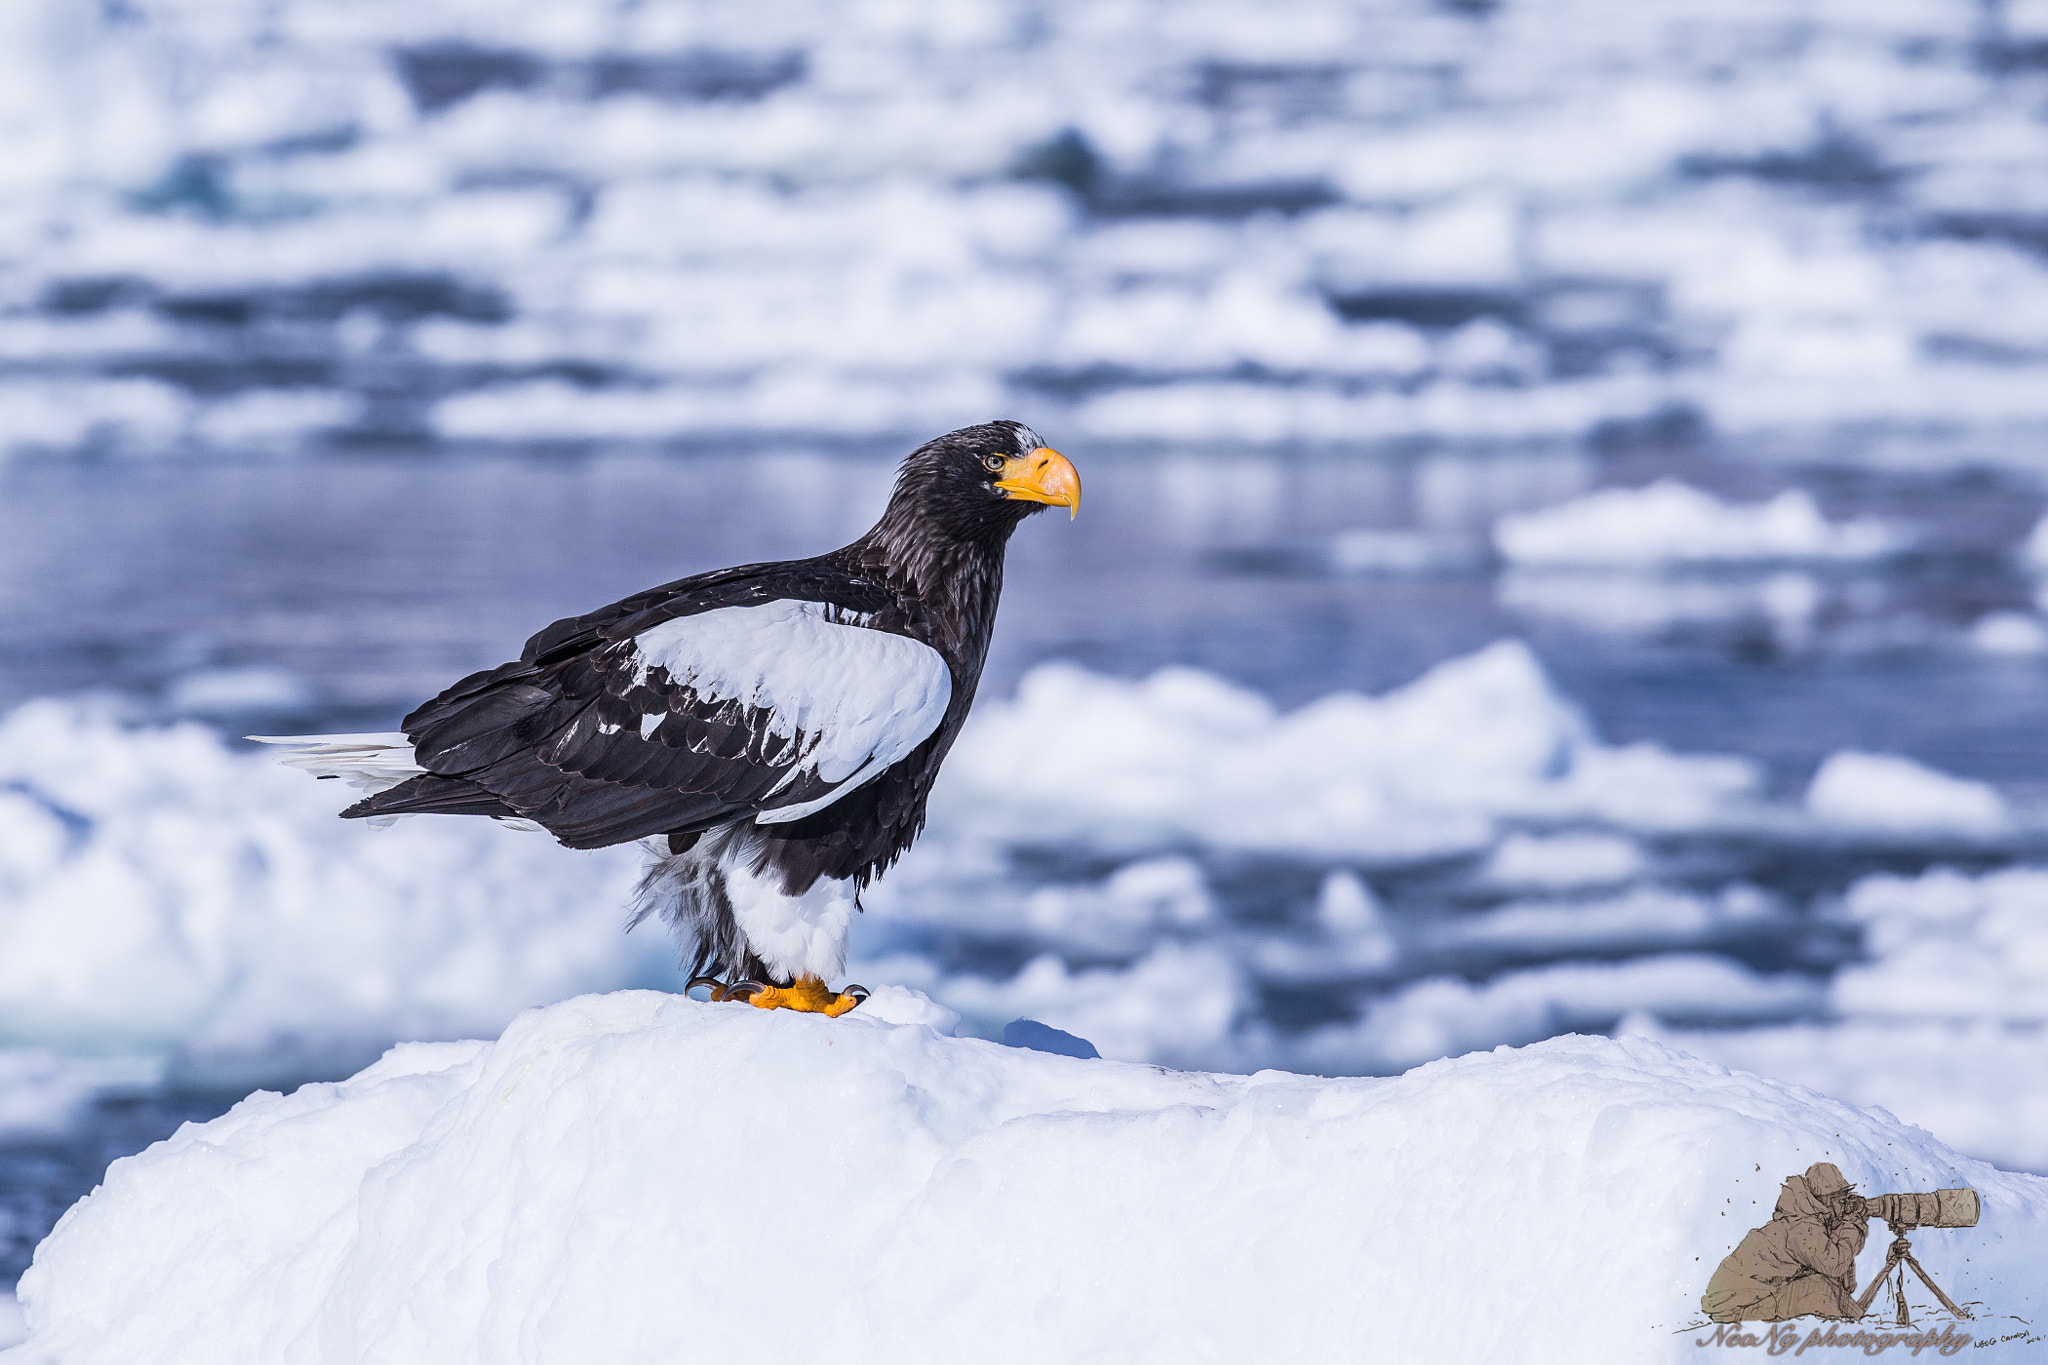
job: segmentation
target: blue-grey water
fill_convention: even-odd
[[[1002,695],[1032,663],[1058,658],[1133,677],[1176,662],[1204,668],[1292,706],[1342,688],[1379,692],[1504,635],[1526,638],[1607,739],[1762,758],[1780,783],[1802,783],[1823,755],[1852,746],[1900,752],[1947,771],[2030,789],[2048,772],[2039,660],[1970,649],[1968,629],[1990,611],[2030,610],[2034,586],[2014,554],[2048,497],[2032,477],[1975,470],[1928,473],[1742,465],[1692,449],[1368,457],[1092,453],[1070,445],[1086,477],[1085,513],[1070,525],[1041,516],[1018,534],[986,688]],[[113,689],[147,715],[177,714],[180,679],[259,671],[254,697],[192,704],[225,726],[385,726],[457,675],[507,659],[539,625],[668,579],[726,564],[812,554],[857,536],[884,499],[895,457],[878,449],[808,448],[666,456],[338,455],[289,461],[19,462],[0,471],[0,709],[35,696]],[[1741,589],[1769,575],[1760,568],[1621,580],[1674,601],[1666,619],[1615,626],[1600,613],[1602,583],[1554,585],[1532,603],[1486,555],[1425,573],[1348,571],[1333,560],[1333,539],[1354,528],[1416,529],[1428,488],[1461,482],[1483,492],[1461,518],[1434,512],[1422,528],[1481,548],[1495,514],[1561,500],[1591,486],[1680,475],[1743,502],[1793,484],[1815,489],[1831,518],[1878,515],[1907,528],[1920,548],[1883,568],[1812,574],[1817,599],[1795,630],[1746,604]],[[1721,585],[1730,604],[1704,612],[1684,608],[1684,588]]]

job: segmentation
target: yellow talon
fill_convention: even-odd
[[[822,1013],[830,1017],[837,1017],[854,1009],[866,998],[867,992],[858,986],[843,992],[834,992],[828,989],[820,978],[800,977],[789,987],[768,986],[751,992],[743,997],[756,1008],[767,1009],[787,1008],[804,1012]]]

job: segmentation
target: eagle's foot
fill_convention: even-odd
[[[852,1010],[869,996],[865,987],[850,985],[844,992],[832,992],[819,978],[800,975],[791,986],[779,987],[756,981],[739,981],[725,988],[723,998],[743,1000],[757,1008],[768,1009],[784,1008],[836,1017]]]

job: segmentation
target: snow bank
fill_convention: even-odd
[[[620,932],[638,858],[630,849],[585,855],[481,821],[421,820],[374,832],[339,820],[336,784],[316,783],[259,755],[236,754],[199,726],[131,730],[90,706],[38,700],[0,720],[0,1036],[92,1051],[184,1049],[187,1053],[247,1057],[297,1047],[380,1048],[397,1036],[451,1037],[497,1028],[520,1009],[585,989],[671,980],[673,948],[659,935]]]
[[[849,1360],[1226,1359],[1375,1357],[1456,1362],[1525,1357],[1558,1341],[1587,1363],[1694,1359],[1701,1290],[1717,1261],[1769,1208],[1783,1176],[1825,1159],[1871,1191],[1973,1185],[1984,1197],[1979,1227],[1926,1237],[1918,1252],[1949,1291],[2002,1323],[2039,1316],[2039,1262],[2048,1245],[2048,1184],[1970,1161],[1887,1115],[1697,1061],[1645,1040],[1570,1039],[1441,1062],[1385,1082],[1180,1073],[1013,1049],[859,1013],[834,1022],[636,992],[576,999],[520,1017],[498,1042],[404,1046],[349,1081],[251,1097],[227,1115],[121,1161],[45,1242],[19,1288],[32,1335],[8,1362],[112,1362],[665,1360],[811,1342]]]
[[[1895,553],[1905,545],[1899,532],[1883,523],[1863,519],[1840,524],[1828,522],[1805,490],[1789,489],[1760,505],[1732,505],[1687,485],[1664,479],[1641,489],[1604,489],[1555,507],[1505,516],[1495,524],[1495,545],[1505,558],[1516,564],[1645,568],[1684,564],[1867,560]]]
[[[1603,747],[1575,708],[1552,689],[1532,653],[1518,642],[1505,642],[1436,667],[1412,684],[1377,698],[1338,693],[1283,716],[1263,698],[1191,669],[1170,667],[1139,683],[1104,677],[1067,664],[1042,665],[1024,678],[1013,702],[982,708],[951,756],[940,786],[949,816],[986,826],[992,817],[1041,837],[1104,841],[1185,838],[1219,847],[1399,858],[1483,849],[1500,818],[1595,819],[1637,827],[1693,826],[1731,817],[1756,795],[1758,773],[1740,759],[1676,756],[1650,745]]]

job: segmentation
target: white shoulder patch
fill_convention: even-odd
[[[790,781],[810,770],[838,789],[821,799],[757,815],[763,823],[785,822],[823,808],[905,757],[937,729],[951,701],[951,674],[942,656],[928,645],[898,634],[864,628],[865,617],[816,602],[784,600],[753,607],[722,608],[665,622],[632,638],[637,678],[658,667],[706,700],[734,700],[766,712],[770,732],[789,739],[802,735],[802,744],[780,760],[792,764]]]

